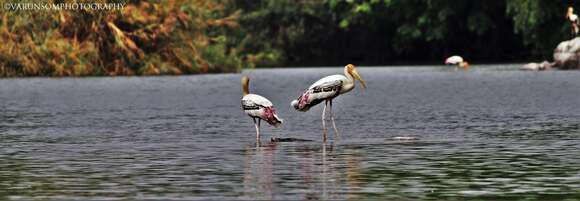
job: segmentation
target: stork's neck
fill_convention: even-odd
[[[345,76],[350,83],[354,84],[354,77],[350,74],[352,73],[348,72],[348,68],[346,67],[345,66],[344,71]]]
[[[242,80],[242,84],[243,94],[244,96],[249,94],[249,79],[245,77]]]
[[[344,73],[344,74],[347,79],[345,84],[344,82],[342,88],[340,92],[341,94],[344,93],[351,91],[354,87],[355,86],[354,77],[348,72],[348,68],[346,67],[345,66]]]

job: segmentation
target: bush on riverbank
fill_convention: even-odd
[[[145,75],[238,72],[244,64],[235,47],[228,42],[229,38],[226,32],[239,28],[238,20],[240,12],[226,10],[225,1],[203,0],[190,0],[186,1],[168,1],[161,4],[143,2],[129,3],[120,11],[89,11],[83,10],[63,11],[11,11],[3,10],[0,14],[0,76],[74,76],[97,75]]]

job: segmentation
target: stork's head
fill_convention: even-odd
[[[247,76],[243,76],[241,80],[241,82],[243,90],[243,94],[245,97],[245,95],[249,94],[249,77]]]
[[[350,74],[352,77],[360,82],[362,87],[365,88],[366,88],[366,84],[364,80],[362,78],[358,73],[354,65],[352,64],[347,64],[345,67],[345,69],[346,73]]]
[[[466,61],[462,61],[464,62],[459,63],[459,67],[463,68],[465,70],[469,69],[470,64]]]

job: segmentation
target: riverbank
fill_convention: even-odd
[[[325,65],[340,66],[350,62],[359,65],[383,65],[438,64],[450,55],[460,55],[473,63],[502,63],[518,61],[526,62],[551,59],[554,46],[568,37],[568,33],[553,30],[565,30],[569,25],[561,18],[561,11],[567,6],[560,2],[489,2],[485,1],[453,3],[440,2],[433,5],[427,2],[399,1],[294,1],[290,0],[270,1],[228,1],[195,0],[160,2],[127,2],[121,9],[108,11],[91,11],[61,10],[39,11],[31,10],[23,11],[9,10],[21,1],[1,1],[0,21],[0,77],[45,76],[74,76],[171,75],[238,72],[242,69],[266,66],[314,66]]]

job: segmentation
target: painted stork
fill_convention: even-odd
[[[275,109],[272,103],[267,99],[259,95],[249,93],[249,79],[247,76],[243,76],[241,80],[242,84],[243,92],[243,96],[241,100],[242,110],[243,108],[244,112],[252,118],[254,122],[256,130],[256,139],[259,143],[260,135],[260,123],[262,119],[267,122],[271,125],[278,128],[283,124],[283,120],[278,117]]]
[[[469,63],[466,61],[460,56],[455,55],[446,59],[445,62],[446,65],[456,65],[464,69],[465,69],[469,68]]]
[[[579,24],[578,17],[575,13],[574,15],[574,11],[573,7],[568,7],[566,15],[566,20],[567,18],[571,25],[571,33],[573,37],[576,37],[579,31],[579,27],[578,22]]]
[[[332,110],[332,103],[333,99],[340,95],[351,91],[355,86],[355,79],[359,81],[362,87],[366,88],[365,82],[358,73],[354,65],[349,64],[344,67],[344,75],[339,75],[341,74],[327,76],[317,81],[313,84],[298,97],[298,99],[292,101],[290,105],[299,111],[306,112],[312,107],[324,101],[326,102],[322,112],[323,139],[326,143],[327,135],[325,116],[327,106],[330,106],[329,111],[335,134],[338,134]]]

